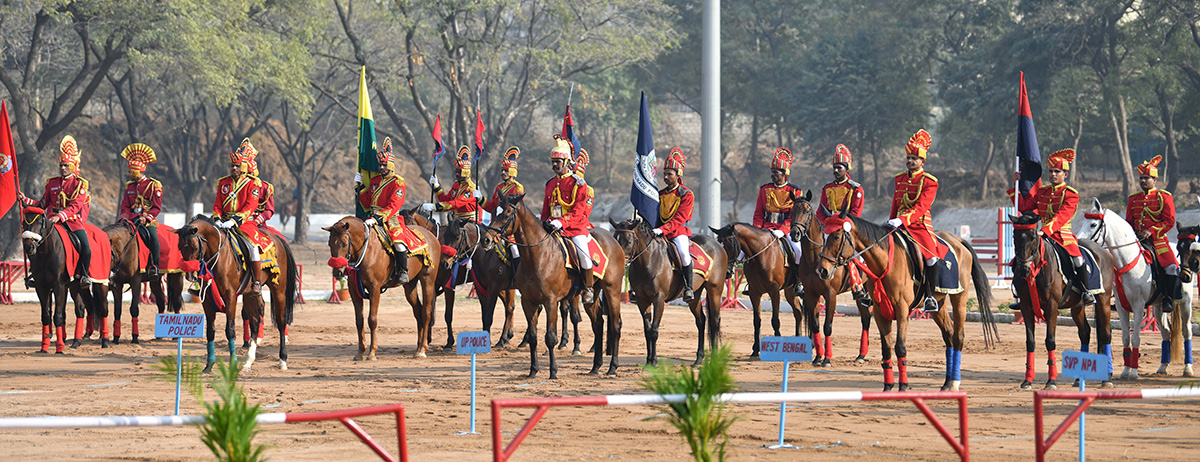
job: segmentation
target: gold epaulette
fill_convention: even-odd
[[[923,172],[923,175],[928,178],[934,181],[935,183],[938,182],[938,179],[934,176],[930,174],[927,172]]]

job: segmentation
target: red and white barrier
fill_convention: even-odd
[[[1037,461],[1043,461],[1048,450],[1087,409],[1091,404],[1098,400],[1166,399],[1191,398],[1200,398],[1200,385],[1191,387],[1161,388],[1121,391],[1081,391],[1053,390],[1035,391],[1034,396],[1035,430],[1035,448]],[[1043,417],[1044,413],[1043,401],[1048,399],[1077,400],[1081,401],[1068,417],[1047,437],[1043,439],[1044,430]]]
[[[722,395],[719,400],[728,403],[832,402],[895,400],[905,400],[912,401],[957,453],[962,461],[969,461],[967,395],[964,391],[946,392],[924,392],[898,393],[847,391],[831,392],[770,392],[736,393]],[[512,399],[492,399],[492,421],[493,461],[500,462],[507,461],[549,409],[554,406],[612,406],[665,404],[685,401],[687,395],[667,395],[646,394],[573,397]],[[532,407],[537,409],[507,446],[503,446],[501,431],[501,409],[512,407]],[[926,404],[924,400],[958,400],[959,428],[959,437],[955,438]]]
[[[327,420],[339,420],[383,460],[390,462],[407,462],[408,458],[403,403],[336,411],[308,413],[266,413],[258,415],[257,424],[274,424],[308,422]],[[189,416],[105,416],[0,418],[0,429],[71,428],[133,427],[195,425],[205,424],[206,417],[197,415]],[[393,456],[370,436],[351,418],[356,417],[391,413],[396,414],[399,458]]]

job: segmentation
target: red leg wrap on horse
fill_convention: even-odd
[[[113,322],[113,326],[112,331],[114,336],[119,337],[121,336],[121,320],[114,320]]]
[[[285,336],[289,336],[290,334],[290,325],[285,325],[284,334]]]
[[[86,315],[86,334],[91,335],[94,331],[94,325],[95,321],[93,315]]]
[[[815,357],[823,357],[824,353],[822,339],[823,336],[819,333],[815,333],[813,338],[814,350]]]
[[[139,322],[137,317],[135,317],[131,319],[131,327],[132,335],[137,336],[139,335]]]
[[[260,320],[258,328],[257,339],[259,340],[263,339],[264,331],[264,322]]]
[[[100,326],[101,338],[109,338],[109,333],[107,317],[102,317]]]
[[[56,326],[56,336],[57,336],[55,344],[56,349],[56,353],[60,353],[64,351],[65,345],[65,326]]]
[[[74,333],[74,339],[82,339],[83,334],[84,330],[85,318],[77,318]]]
[[[1025,381],[1032,382],[1035,377],[1035,372],[1034,363],[1035,359],[1034,352],[1027,352],[1026,366],[1025,377]]]
[[[1126,367],[1131,367],[1132,348],[1123,348],[1122,354],[1123,356],[1123,365]]]
[[[1139,362],[1140,358],[1140,348],[1133,348],[1130,360],[1130,367],[1134,369],[1138,369]]]
[[[899,374],[899,383],[904,384],[908,384],[907,368],[907,364],[906,357],[897,358],[898,362]]]
[[[52,338],[51,327],[50,325],[42,325],[42,338],[41,351],[48,351],[50,343]]]
[[[832,355],[832,343],[831,336],[826,336],[824,344],[825,345],[824,356],[825,359],[831,359]]]
[[[869,333],[867,330],[863,330],[860,340],[860,346],[859,355],[866,357],[868,352],[869,340]]]
[[[884,384],[894,384],[895,380],[893,371],[892,366],[892,359],[882,361],[882,366],[884,373]]]
[[[251,337],[250,325],[250,321],[248,320],[243,320],[243,331],[244,333],[243,338],[249,340]]]
[[[1048,376],[1049,380],[1056,380],[1058,373],[1056,361],[1056,350],[1049,350],[1047,363],[1048,367]]]

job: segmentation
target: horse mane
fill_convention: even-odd
[[[192,221],[198,221],[196,220],[202,221],[215,226],[216,221],[209,216],[202,214],[197,215],[193,216]]]
[[[1179,234],[1187,235],[1188,234],[1200,234],[1200,225],[1195,226],[1181,227]]]
[[[868,240],[874,242],[883,240],[891,230],[885,226],[877,224],[857,216],[848,216],[858,229],[866,238]]]
[[[1026,212],[1021,215],[1017,217],[1013,221],[1013,225],[1026,225],[1035,224],[1039,222],[1040,218],[1037,214],[1030,212]]]

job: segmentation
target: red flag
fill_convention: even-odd
[[[473,159],[473,164],[478,164],[479,159],[481,156],[484,149],[483,133],[486,129],[482,121],[480,113],[477,110],[477,120],[475,130],[475,144],[476,148]]]
[[[10,127],[10,123],[5,102],[0,101],[0,216],[4,216],[17,201],[18,185],[18,174],[15,156],[15,149]]]
[[[443,146],[441,134],[440,113],[435,121],[435,123],[431,135],[435,143],[435,149],[433,154],[434,160],[434,164],[436,167],[436,163],[445,153]]]

